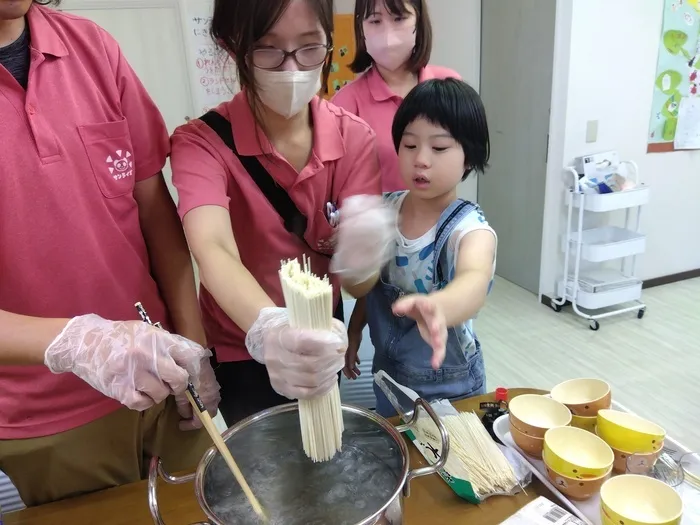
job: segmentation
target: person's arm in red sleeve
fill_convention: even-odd
[[[340,217],[341,223],[336,254],[346,262],[353,258],[347,251],[355,251],[351,248],[341,254],[342,242],[346,232],[354,236],[361,235],[366,222],[360,213],[356,214],[353,206],[344,206],[347,199],[356,196],[375,196],[381,204],[381,187],[380,170],[376,147],[375,133],[363,122],[354,121],[347,129],[346,140],[346,155],[339,161],[336,176],[342,178],[341,187],[339,193]],[[345,272],[338,272],[343,288],[355,298],[364,297],[376,284],[379,274],[380,266],[369,276],[365,276],[359,283],[355,276],[346,277]],[[355,255],[369,261],[372,257],[366,257],[367,252],[363,253],[356,252]],[[369,247],[373,253],[377,251],[378,246]],[[366,238],[372,242],[371,234]],[[381,219],[375,225],[380,226]],[[374,230],[367,233],[373,234]]]
[[[242,262],[232,228],[227,191],[227,173],[222,160],[205,139],[200,136],[196,128],[197,121],[176,130],[173,136],[171,162],[174,182],[179,194],[179,213],[182,218],[187,238],[198,265],[201,281],[227,315],[243,330],[247,332],[257,319],[262,308],[276,306]]]
[[[212,295],[217,303],[236,325],[246,332],[246,347],[253,358],[266,366],[272,387],[278,393],[291,399],[304,399],[325,395],[337,382],[337,372],[342,368],[347,344],[344,324],[335,319],[332,330],[308,331],[291,329],[286,309],[277,307],[242,262],[233,230],[229,211],[228,184],[236,184],[229,180],[224,161],[207,140],[202,128],[205,124],[198,120],[176,130],[173,136],[171,161],[174,182],[179,192],[179,210],[188,240],[199,266],[202,283]]]
[[[140,225],[148,251],[152,273],[168,311],[175,332],[206,347],[206,337],[201,321],[191,257],[175,205],[169,192],[162,173],[169,151],[169,136],[161,114],[123,55],[117,43],[107,33],[103,33],[103,41],[114,71],[121,102],[121,107],[128,124],[132,142],[136,184],[133,195],[138,205]]]

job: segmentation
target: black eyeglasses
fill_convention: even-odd
[[[301,68],[311,68],[319,66],[324,63],[327,57],[333,48],[329,45],[317,44],[302,47],[293,51],[289,51],[273,48],[261,48],[253,50],[251,54],[253,65],[258,68],[268,70],[277,69],[291,56]]]

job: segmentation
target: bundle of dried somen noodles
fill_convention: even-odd
[[[317,330],[331,330],[333,320],[333,290],[328,278],[320,278],[312,273],[305,258],[303,268],[297,260],[283,261],[280,273],[280,277],[286,306],[289,313],[290,325],[294,328]],[[299,410],[303,447],[308,457],[317,462],[330,460],[341,448],[344,426],[338,385],[336,383],[330,392],[320,397],[306,400],[299,400]]]
[[[446,468],[448,472],[459,475],[470,482],[477,495],[483,495],[510,491],[519,484],[515,472],[505,456],[488,433],[478,416],[474,413],[461,413],[457,416],[445,416],[442,420],[450,435],[450,448]]]

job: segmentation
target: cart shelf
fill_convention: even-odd
[[[575,208],[579,208],[582,196],[584,201],[584,210],[587,211],[600,213],[636,207],[644,205],[649,202],[650,194],[650,188],[642,184],[641,186],[634,189],[618,192],[606,194],[593,193],[589,194],[570,191],[568,193],[568,202]]]
[[[633,277],[625,276],[619,272],[609,271],[604,275],[600,275],[604,272],[597,272],[597,275],[587,275],[583,274],[579,276],[578,287],[574,286],[577,281],[570,277],[566,284],[561,280],[558,289],[559,296],[576,296],[576,305],[587,310],[597,310],[640,300],[642,291],[642,281]]]
[[[606,226],[599,228],[584,230],[580,235],[578,231],[571,232],[569,245],[574,249],[581,238],[581,258],[590,262],[600,262],[623,258],[644,253],[646,245],[646,236],[635,231],[613,226]],[[566,237],[562,248],[566,250]]]

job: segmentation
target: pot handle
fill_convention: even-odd
[[[435,474],[444,468],[446,464],[450,447],[449,436],[446,428],[438,416],[428,402],[418,397],[415,402],[412,418],[408,423],[395,427],[399,432],[403,433],[415,426],[420,416],[419,408],[424,409],[428,415],[436,425],[440,434],[441,444],[441,456],[437,462],[432,465],[412,470],[409,471],[403,490],[405,498],[409,496],[410,488],[410,481],[415,478]]]
[[[180,477],[173,476],[166,472],[159,457],[152,457],[149,465],[148,486],[148,502],[151,515],[155,525],[165,525],[160,512],[157,496],[157,483],[160,476],[166,483],[173,484],[183,484],[193,481],[195,477],[195,473]],[[210,525],[209,523],[203,522],[199,522],[191,525]]]

